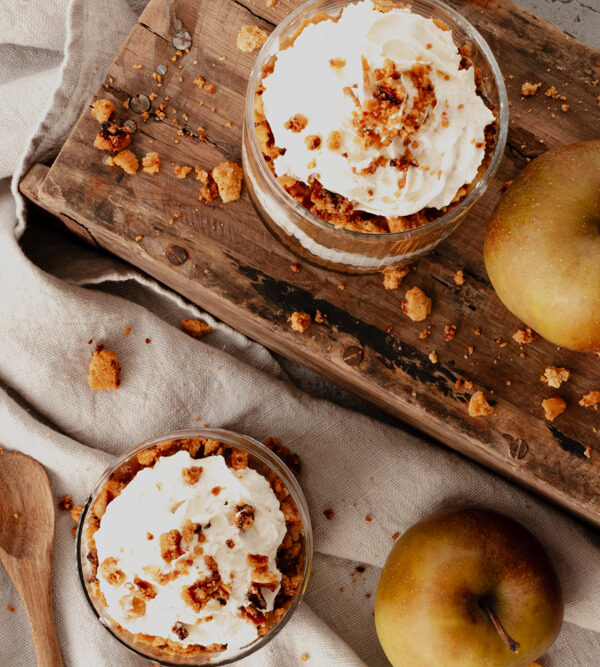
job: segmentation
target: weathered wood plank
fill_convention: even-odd
[[[501,306],[486,278],[481,252],[486,223],[500,196],[500,186],[536,155],[553,145],[596,137],[600,111],[592,81],[600,77],[600,54],[506,0],[449,1],[480,29],[499,58],[508,85],[512,113],[510,137],[504,161],[491,188],[458,231],[418,265],[405,280],[406,287],[418,285],[434,298],[433,313],[424,325],[412,324],[399,310],[404,289],[389,293],[382,289],[380,276],[348,276],[304,263],[297,274],[289,266],[297,260],[271,236],[259,220],[246,193],[235,203],[204,205],[197,201],[199,182],[175,178],[174,164],[210,167],[225,158],[239,161],[242,113],[247,77],[255,56],[237,51],[234,40],[241,24],[252,23],[269,30],[300,2],[281,0],[271,9],[261,0],[152,0],[115,60],[99,93],[119,103],[138,93],[156,92],[155,106],[167,96],[167,119],[142,123],[140,117],[122,108],[118,115],[139,122],[132,148],[139,157],[155,149],[162,157],[161,174],[129,176],[103,165],[92,143],[98,125],[88,112],[83,114],[40,188],[41,172],[32,173],[22,184],[23,190],[81,234],[158,278],[244,333],[373,402],[457,450],[557,502],[595,524],[600,525],[600,444],[597,437],[598,413],[576,405],[581,394],[600,385],[600,359],[562,351],[540,339],[522,352],[510,336],[521,325]],[[538,380],[547,365],[567,366],[573,378],[558,392],[568,400],[569,409],[552,425],[544,420],[540,400],[554,393]],[[470,392],[455,390],[455,382],[467,378],[494,400],[498,414],[486,419],[470,419],[465,411]],[[326,317],[325,323],[315,324],[303,335],[291,331],[285,319],[294,309],[315,313],[318,308]],[[178,19],[193,36],[191,51],[172,62],[175,50],[170,42]],[[545,83],[535,98],[520,98],[520,86],[526,80]],[[569,112],[560,111],[560,101],[542,95],[551,84],[568,97]],[[197,88],[192,81],[200,74],[217,87],[215,96]],[[151,75],[159,63],[169,66],[160,88]],[[451,279],[457,269],[464,269],[467,283],[459,289]],[[443,343],[444,325],[457,324],[456,338]],[[425,324],[432,326],[430,338],[418,338]],[[439,363],[429,361],[431,350],[437,350]]]

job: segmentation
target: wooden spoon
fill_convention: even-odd
[[[41,464],[32,458],[21,453],[0,453],[0,558],[13,582],[25,606],[31,630],[38,667],[62,667],[62,661],[58,645],[53,618],[51,569],[55,528],[55,516],[53,498],[47,474]]]

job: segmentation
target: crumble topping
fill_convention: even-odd
[[[262,47],[268,36],[266,32],[257,26],[253,25],[242,25],[238,34],[236,42],[238,49],[244,52],[249,53]]]
[[[116,353],[106,350],[102,344],[98,344],[93,352],[88,367],[88,382],[90,389],[99,391],[110,390],[117,390],[120,385],[120,368],[117,359]]]
[[[413,287],[406,292],[404,301],[402,303],[402,310],[411,320],[416,322],[425,320],[431,311],[432,303],[431,299],[418,287]]]
[[[544,399],[541,404],[545,414],[545,418],[550,421],[552,421],[565,411],[567,404],[563,398],[558,396],[554,396],[550,398]]]
[[[120,167],[126,173],[132,175],[138,171],[139,167],[139,163],[137,158],[131,150],[125,149],[120,152],[113,158],[114,164]]]
[[[585,395],[579,400],[579,405],[583,407],[594,407],[600,403],[600,390],[592,390]]]
[[[131,142],[131,134],[128,128],[122,127],[115,123],[107,121],[102,124],[102,128],[96,136],[93,145],[97,149],[110,152],[113,155],[115,155],[127,147]]]
[[[383,271],[383,285],[386,290],[393,290],[398,288],[410,270],[409,267],[398,267],[396,268],[389,268]]]
[[[312,319],[309,313],[294,311],[288,319],[292,330],[303,333],[308,329],[312,322]]]
[[[92,105],[91,112],[94,117],[98,122],[102,124],[110,120],[111,117],[115,110],[115,106],[110,100],[106,99],[97,99]]]
[[[304,115],[300,114],[296,114],[289,119],[284,125],[285,128],[293,132],[298,133],[305,129],[308,123],[308,119]]]
[[[453,275],[453,280],[456,285],[460,287],[460,286],[464,285],[465,281],[464,274],[463,270],[459,270]]]
[[[189,174],[192,170],[192,166],[187,166],[175,165],[174,170],[174,172],[178,179],[185,179]]]
[[[482,391],[475,391],[471,397],[468,406],[468,412],[471,417],[486,416],[492,414],[494,410],[492,406],[490,405]]]
[[[160,171],[161,161],[158,152],[148,152],[142,159],[143,171],[150,174],[155,174]]]
[[[224,203],[228,203],[239,199],[241,192],[243,177],[243,170],[238,164],[225,160],[212,169],[212,176],[217,186],[219,195]]]
[[[544,374],[540,378],[541,382],[547,383],[549,387],[555,388],[559,388],[561,384],[568,381],[570,377],[570,372],[568,369],[561,367],[550,366],[545,369]]]
[[[520,344],[529,344],[536,340],[538,336],[529,326],[524,329],[518,330],[512,336],[515,341]]]
[[[521,87],[521,95],[525,97],[535,95],[538,89],[542,86],[542,82],[532,83],[528,81],[525,81]]]
[[[181,322],[181,326],[184,331],[190,335],[195,338],[201,338],[211,332],[211,327],[205,322],[201,320],[197,319],[182,319]]]

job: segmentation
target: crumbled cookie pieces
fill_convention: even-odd
[[[120,368],[117,359],[116,353],[106,350],[102,344],[96,346],[89,363],[88,368],[88,382],[90,389],[98,391],[115,390],[119,388],[120,384]]]
[[[579,405],[583,407],[594,407],[600,403],[600,390],[592,390],[585,395],[579,400]]]
[[[292,330],[303,333],[308,329],[312,322],[310,314],[303,312],[296,311],[291,314],[287,321],[290,323]]]
[[[567,404],[563,398],[558,396],[554,396],[543,400],[541,404],[544,411],[545,417],[547,420],[552,421],[565,411]]]
[[[515,341],[519,344],[529,344],[536,340],[538,336],[536,332],[529,327],[524,328],[516,331],[512,336]]]
[[[159,172],[161,164],[161,160],[157,152],[148,152],[142,159],[142,163],[143,171],[149,174],[155,174]]]
[[[126,149],[120,152],[113,158],[114,164],[120,167],[126,174],[133,175],[139,170],[139,162],[133,151]]]
[[[393,290],[398,288],[410,270],[408,267],[397,267],[395,268],[389,268],[383,271],[383,285],[386,290]]]
[[[411,320],[416,322],[425,320],[431,311],[432,301],[419,287],[413,287],[406,292],[404,300],[402,304],[402,310]]]
[[[525,97],[532,96],[536,94],[538,89],[542,86],[542,82],[532,83],[526,80],[521,87],[521,95]]]
[[[212,169],[212,177],[217,186],[219,195],[224,203],[232,202],[240,198],[243,179],[243,169],[237,164],[230,161],[224,161]]]
[[[490,405],[482,391],[475,391],[471,397],[468,406],[468,412],[471,417],[486,416],[492,414],[494,410],[492,406]]]
[[[181,319],[181,329],[191,336],[195,338],[201,338],[210,333],[211,329],[210,325],[203,321],[198,319]]]
[[[257,26],[253,25],[243,25],[238,33],[236,43],[238,49],[246,53],[249,53],[262,47],[269,35],[263,30]]]
[[[96,100],[93,104],[92,103],[91,112],[95,119],[100,123],[104,123],[110,120],[111,117],[115,110],[115,105],[109,100],[104,98]]]
[[[550,366],[545,369],[544,374],[540,378],[541,381],[545,383],[550,387],[555,388],[559,388],[561,384],[568,381],[570,377],[570,372],[568,369],[561,367]]]

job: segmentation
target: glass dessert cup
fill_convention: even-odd
[[[127,452],[105,471],[95,486],[83,508],[77,529],[76,541],[78,574],[85,596],[96,617],[113,637],[136,654],[157,664],[166,666],[187,665],[226,665],[237,661],[259,650],[273,639],[283,628],[292,616],[304,594],[309,580],[313,554],[313,536],[307,502],[297,480],[281,458],[263,444],[247,436],[221,429],[210,429],[204,428],[175,432],[145,441]],[[235,652],[213,653],[190,656],[168,654],[148,643],[136,641],[133,635],[110,617],[105,606],[93,592],[92,584],[96,574],[88,557],[90,549],[88,533],[91,509],[107,481],[131,476],[131,472],[140,468],[136,458],[139,453],[161,443],[192,438],[202,438],[218,440],[226,446],[230,446],[248,453],[248,466],[268,479],[278,477],[286,487],[298,510],[302,525],[300,563],[301,582],[291,603],[287,604],[283,617],[262,636]]]
[[[262,80],[263,68],[280,49],[280,45],[297,32],[304,22],[321,13],[337,16],[340,10],[357,0],[312,0],[302,5],[279,24],[264,45],[253,67],[248,84],[244,116],[242,154],[246,185],[259,216],[272,234],[295,254],[303,259],[330,269],[351,273],[372,273],[390,267],[405,265],[428,253],[459,226],[469,211],[485,192],[500,163],[507,139],[508,125],[508,98],[500,69],[487,43],[475,28],[462,16],[439,0],[418,0],[408,3],[414,13],[443,21],[451,30],[457,48],[465,44],[470,47],[472,64],[480,69],[482,78],[482,94],[496,114],[495,144],[486,168],[480,171],[470,192],[459,203],[436,219],[419,227],[400,232],[376,234],[352,231],[334,225],[315,215],[298,202],[281,187],[265,161],[256,135],[254,119],[254,95]]]

